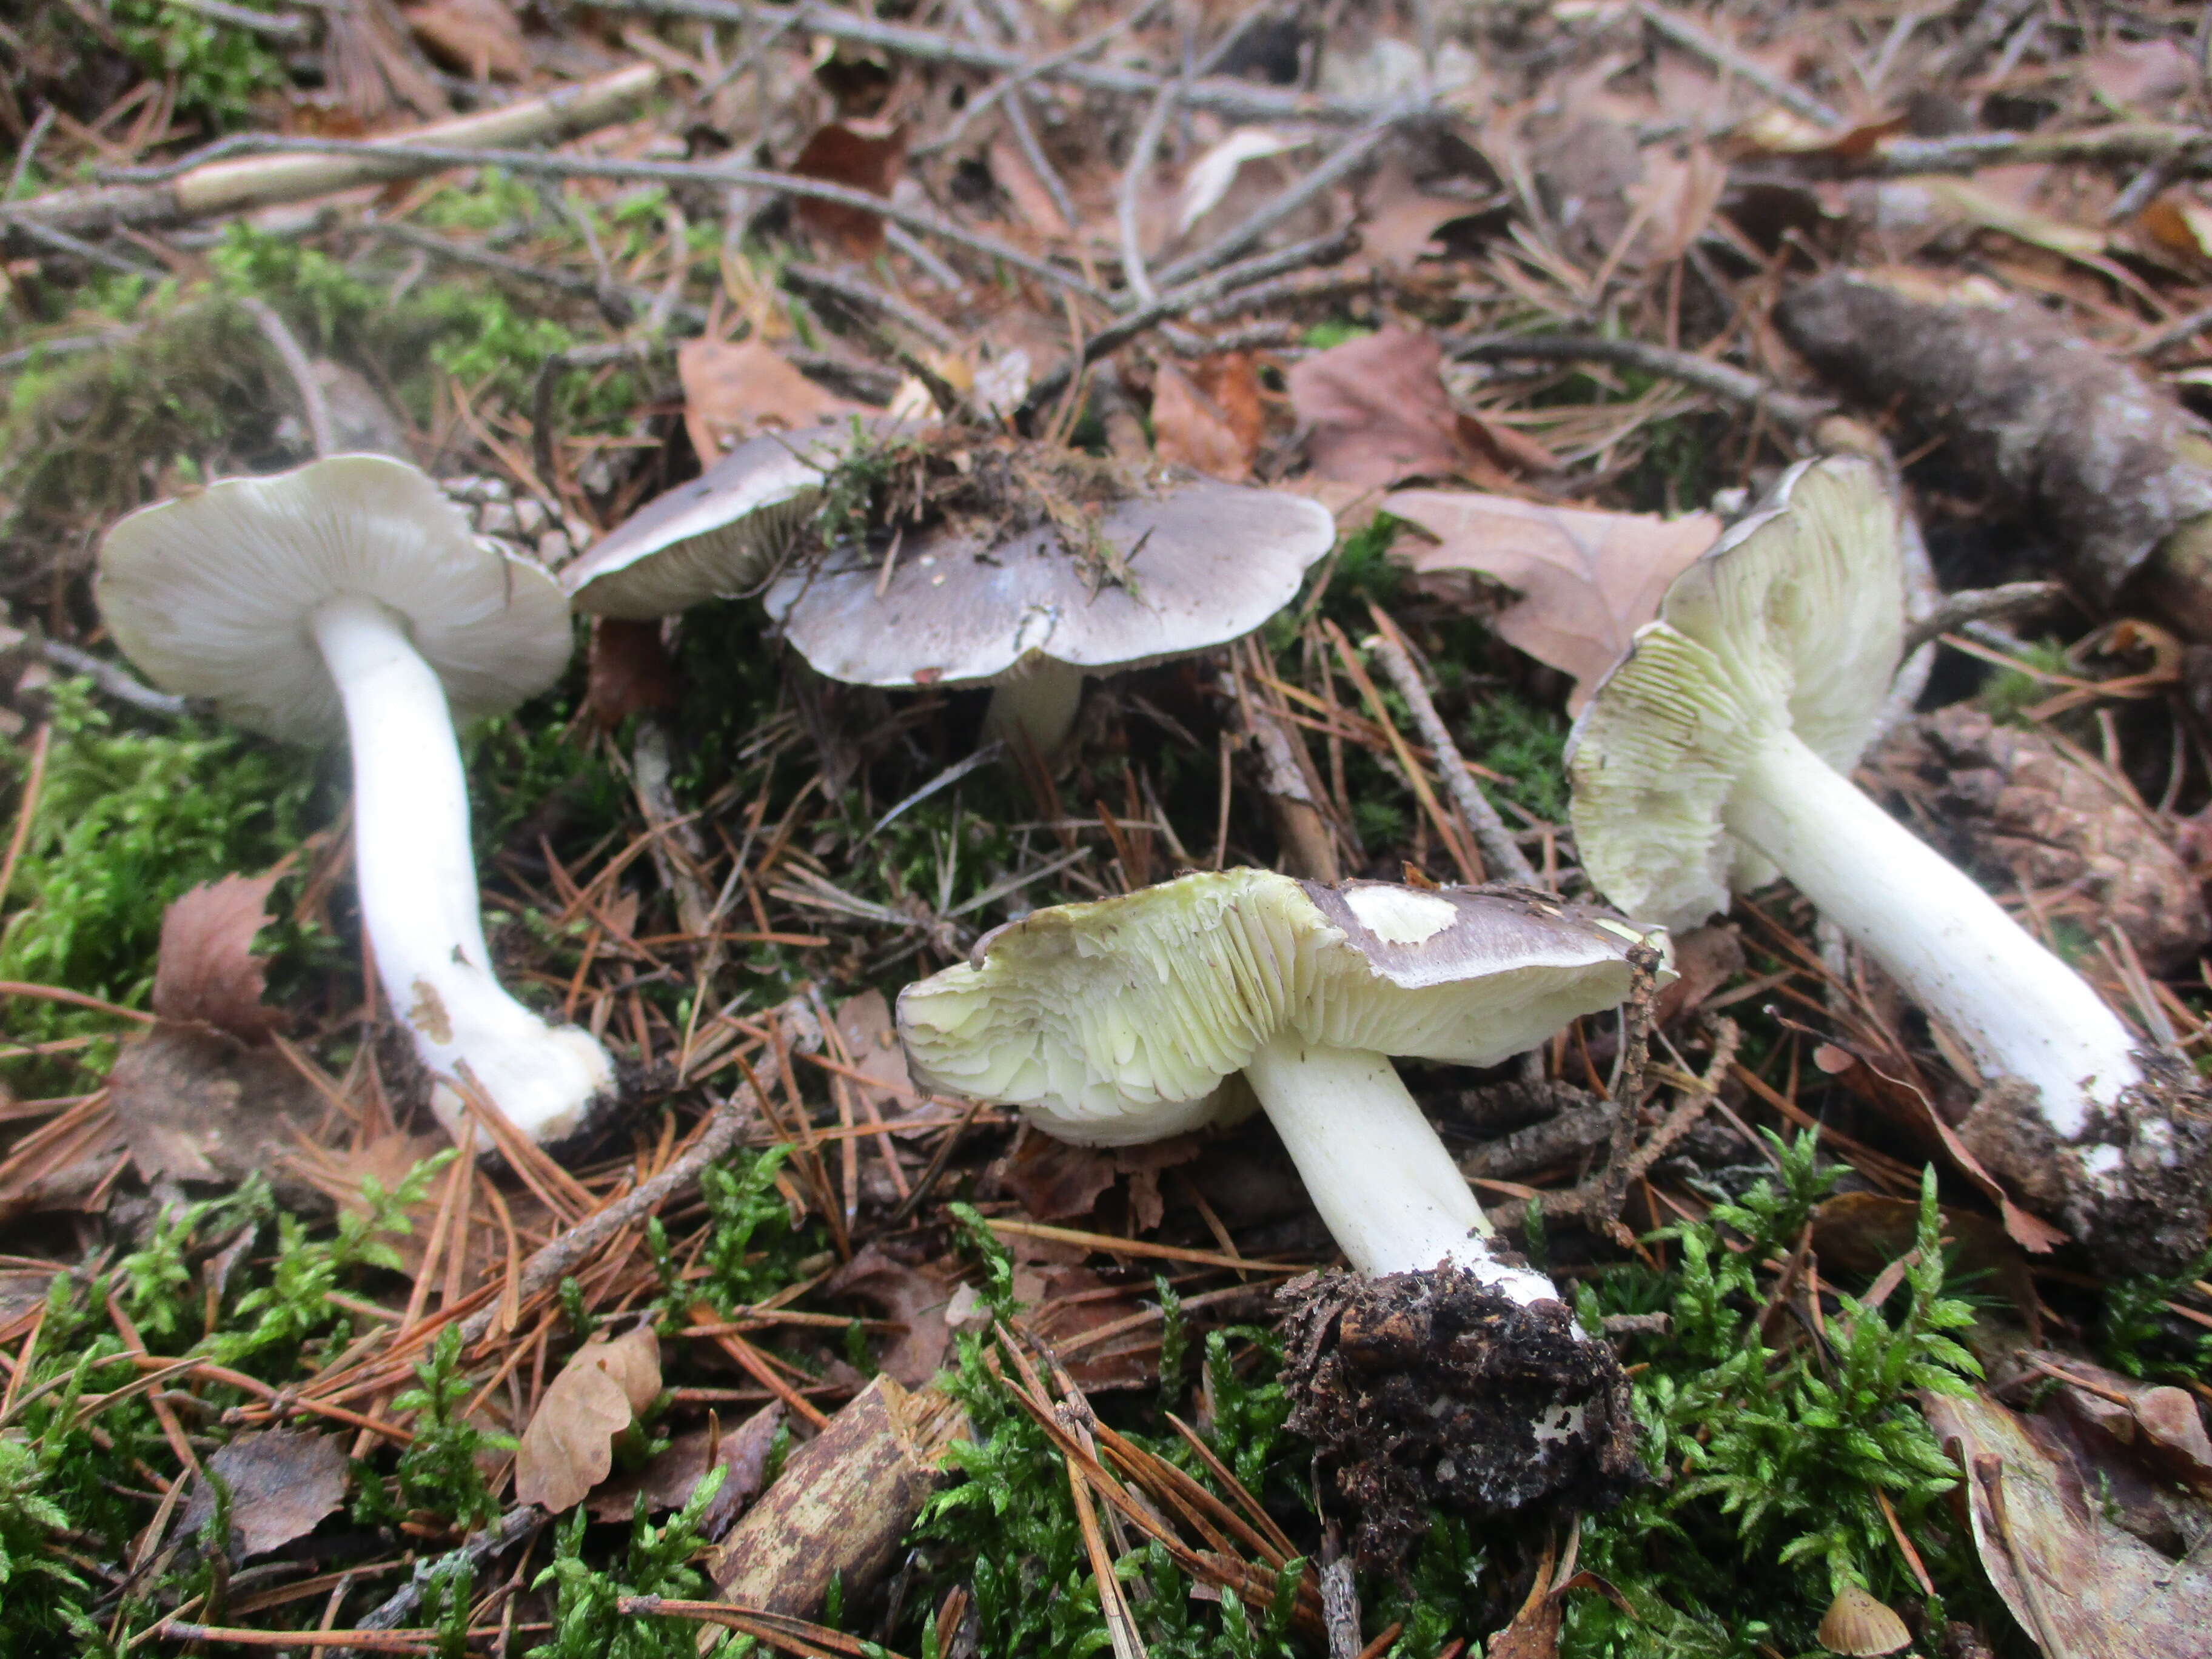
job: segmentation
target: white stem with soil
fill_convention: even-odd
[[[356,877],[362,918],[391,1006],[408,1026],[424,1065],[445,1084],[432,1103],[448,1128],[457,1130],[465,1113],[452,1085],[466,1078],[511,1121],[537,1141],[555,1139],[580,1127],[592,1103],[613,1087],[611,1063],[590,1035],[570,1026],[555,1030],[507,994],[495,978],[483,933],[471,842],[465,779],[442,685],[392,611],[374,599],[346,595],[324,604],[312,619],[315,638],[343,701],[352,753]]]
[[[1084,669],[1042,656],[1022,665],[995,683],[984,721],[985,734],[1017,745],[1024,741],[1046,762],[1056,760],[1074,728],[1083,695]]]
[[[1522,1304],[1561,1298],[1544,1275],[1498,1261],[1491,1242],[1494,1231],[1444,1146],[1383,1054],[1308,1044],[1293,1033],[1271,1038],[1249,1060],[1243,1073],[1297,1166],[1320,1215],[1355,1270],[1370,1275],[1428,1271],[1447,1259]]]
[[[2046,1121],[2063,1139],[2080,1133],[2093,1105],[2109,1105],[2142,1077],[2132,1054],[2140,1042],[2082,978],[2027,933],[1984,890],[1875,803],[1786,729],[1769,739],[1741,776],[1723,814],[1729,831],[1768,857],[1820,910],[1866,949],[1917,1003],[1960,1036],[1985,1074],[2017,1077],[2038,1089]]]

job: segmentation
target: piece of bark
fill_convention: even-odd
[[[2033,730],[1999,724],[1972,706],[1961,703],[1923,715],[1883,750],[1878,766],[1895,787],[1920,796],[1932,810],[1935,833],[1948,853],[1988,883],[2076,893],[2096,909],[2087,931],[2099,933],[2106,921],[2119,927],[2153,973],[2184,967],[2212,938],[2212,927],[2197,878],[2155,822],[2112,784]]]
[[[725,1601],[750,1608],[809,1618],[821,1606],[833,1577],[839,1581],[848,1607],[868,1592],[890,1563],[908,1526],[944,1477],[940,1462],[948,1444],[968,1435],[965,1413],[953,1399],[933,1388],[910,1392],[887,1376],[880,1376],[833,1417],[827,1430],[792,1454],[780,1476],[710,1556],[709,1570]]]
[[[1994,485],[2014,513],[2047,529],[2075,579],[2105,604],[2138,603],[2195,639],[2212,639],[2212,436],[2162,387],[2030,304],[1993,299],[1978,291],[1932,301],[1865,276],[1838,270],[1799,286],[1778,305],[1774,318],[1784,338],[1824,376],[1867,407],[1898,411],[1913,443],[1942,439],[1950,457]]]

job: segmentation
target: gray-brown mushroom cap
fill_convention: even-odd
[[[764,599],[794,646],[818,672],[846,683],[890,687],[993,684],[1039,659],[1097,674],[1200,652],[1249,635],[1296,597],[1306,571],[1334,544],[1334,520],[1317,501],[1284,493],[1203,481],[1179,487],[1161,498],[1132,497],[1110,507],[1098,520],[1098,534],[1125,562],[1132,583],[1102,581],[1048,524],[994,545],[979,538],[944,532],[908,540],[879,598],[882,558],[858,550],[836,551],[818,569],[787,571],[769,586]]]
[[[820,499],[828,474],[869,426],[850,419],[798,430],[763,434],[736,447],[694,480],[659,495],[563,570],[560,578],[580,611],[624,620],[647,620],[676,614],[697,604],[751,592],[770,576]]]

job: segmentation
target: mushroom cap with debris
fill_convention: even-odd
[[[1128,580],[1114,580],[1066,545],[1061,532],[1047,521],[1004,541],[946,526],[906,541],[884,581],[882,557],[861,548],[835,549],[817,568],[787,570],[769,587],[764,603],[811,667],[840,682],[885,687],[969,686],[1002,682],[1044,660],[1098,674],[1202,652],[1250,634],[1295,598],[1308,570],[1335,542],[1334,520],[1316,501],[1279,492],[1206,481],[1173,485],[1162,495],[1132,495],[1107,507],[1095,522],[1095,535],[1125,566]]]
[[[460,510],[416,466],[388,456],[364,454],[330,457],[270,477],[232,477],[131,514],[111,528],[100,550],[94,597],[123,652],[165,690],[212,701],[229,720],[275,738],[319,743],[345,731],[343,704],[310,625],[316,610],[333,599],[355,595],[377,600],[401,617],[416,649],[441,678],[456,724],[503,712],[554,684],[567,665],[574,645],[570,609],[558,583],[543,569],[475,536]]]
[[[1847,775],[1873,733],[1901,654],[1905,596],[1895,505],[1872,464],[1854,457],[1832,457],[1799,464],[1784,476],[1765,508],[1734,526],[1669,586],[1656,621],[1644,625],[1577,721],[1567,750],[1577,843],[1595,887],[1630,914],[1685,929],[1729,907],[1731,890],[1751,890],[1776,878],[1769,860],[1729,834],[1721,816],[1743,768],[1771,730],[1787,727],[1829,765]]]
[[[1192,873],[1127,896],[1044,908],[985,936],[970,960],[904,988],[898,1000],[897,1023],[916,1076],[932,1086],[1016,1106],[1055,1137],[1089,1145],[1125,1145],[1159,1139],[1235,1115],[1244,1092],[1221,1089],[1271,1037],[1286,1030],[1316,1045],[1485,1066],[1526,1049],[1577,1017],[1620,1003],[1632,979],[1626,951],[1648,932],[1525,890],[1446,888],[1429,890],[1361,880],[1335,889],[1261,869]]]
[[[623,620],[648,620],[672,615],[713,599],[748,595],[770,577],[820,500],[829,473],[858,440],[886,423],[854,418],[795,430],[765,433],[736,447],[692,481],[659,495],[562,571],[562,580],[580,611]]]

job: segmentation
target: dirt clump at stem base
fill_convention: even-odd
[[[1358,1514],[1355,1543],[1362,1568],[1401,1570],[1435,1507],[1486,1516],[1553,1501],[1585,1510],[1609,1506],[1644,1480],[1626,1378],[1608,1344],[1581,1334],[1568,1306],[1552,1299],[1523,1305],[1463,1269],[1370,1276],[1335,1272],[1303,1276],[1277,1293],[1286,1342],[1283,1382],[1295,1404],[1287,1426],[1314,1442],[1319,1464]]]

